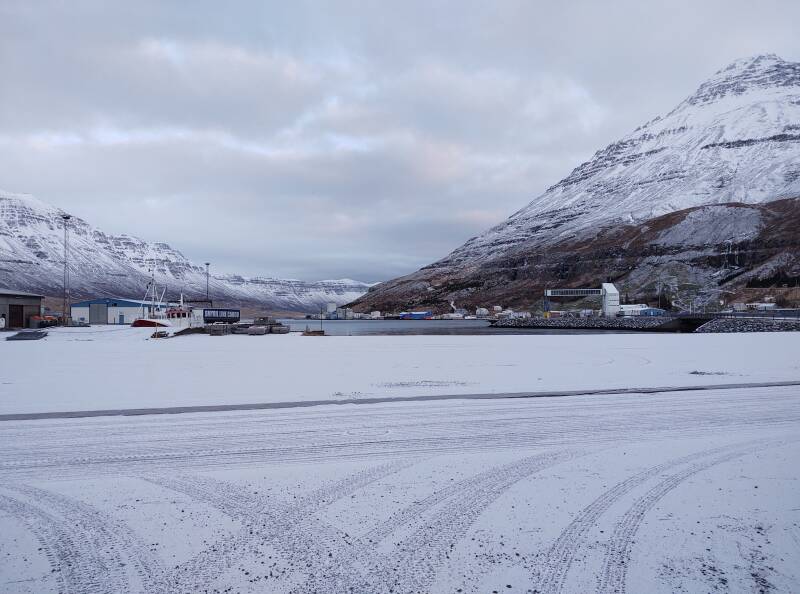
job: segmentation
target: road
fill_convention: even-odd
[[[425,401],[180,414],[5,421],[0,428],[0,590],[11,592],[195,592],[207,590],[254,592],[527,592],[707,591],[715,586],[744,592],[759,587],[788,592],[800,589],[800,488],[798,478],[800,391],[793,385],[636,394],[604,394],[558,398]]]

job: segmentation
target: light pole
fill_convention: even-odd
[[[210,262],[205,262],[206,272],[206,300],[208,303],[209,299],[209,270]]]
[[[64,231],[64,259],[63,282],[63,312],[62,316],[64,325],[68,325],[68,321],[69,317],[68,313],[69,297],[69,282],[68,259],[69,250],[68,249],[68,226],[71,215],[65,213],[61,215],[63,223]]]

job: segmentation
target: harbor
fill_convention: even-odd
[[[389,336],[412,335],[474,335],[478,336],[501,335],[544,335],[622,333],[634,332],[634,330],[619,328],[563,328],[509,327],[497,326],[493,320],[485,319],[457,320],[401,320],[395,319],[373,320],[314,320],[283,318],[278,320],[293,332],[303,332],[307,329],[321,331],[327,336]]]

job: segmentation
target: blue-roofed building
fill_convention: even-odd
[[[415,312],[402,312],[399,314],[399,318],[405,320],[418,320],[431,319],[433,315],[431,311],[417,311]]]
[[[130,324],[141,315],[143,306],[145,312],[149,312],[152,305],[151,302],[144,302],[140,300],[117,298],[99,298],[73,303],[71,307],[71,318],[75,321],[93,324]],[[162,304],[163,309],[168,304]]]

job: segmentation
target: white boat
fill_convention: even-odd
[[[185,329],[204,325],[203,310],[185,304],[182,292],[178,303],[167,303],[163,301],[166,290],[166,286],[159,295],[155,283],[154,268],[151,268],[151,278],[141,305],[140,315],[132,322],[131,327],[146,327],[169,328],[168,334]]]
[[[166,310],[162,303],[163,298],[167,288],[165,286],[160,296],[158,296],[155,281],[154,272],[154,268],[151,268],[151,279],[148,284],[141,308],[139,316],[131,323],[131,327],[167,327],[171,326]]]
[[[197,309],[184,303],[183,296],[181,293],[180,303],[176,306],[168,307],[165,312],[167,324],[177,330],[187,328],[197,327],[204,325],[203,313],[202,309]]]

